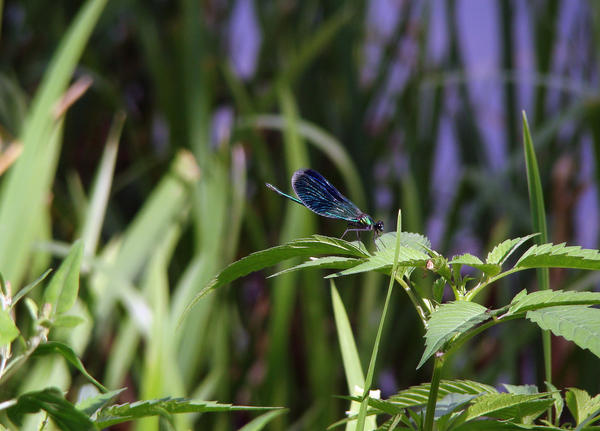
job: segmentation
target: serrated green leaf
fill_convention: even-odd
[[[77,403],[76,407],[81,411],[85,413],[89,416],[93,414],[99,409],[103,407],[108,405],[111,401],[124,391],[127,389],[125,388],[121,388],[116,390],[115,390],[104,393],[99,393],[96,395],[85,399]]]
[[[490,276],[493,276],[497,274],[501,271],[500,265],[496,264],[483,263],[479,258],[469,253],[466,253],[459,256],[455,256],[448,264],[453,264],[466,265],[480,270],[484,273]]]
[[[116,424],[130,421],[145,417],[169,414],[188,413],[224,412],[237,411],[263,411],[281,409],[277,407],[265,407],[239,406],[228,404],[223,404],[211,401],[202,401],[179,398],[172,398],[169,397],[160,399],[139,401],[133,403],[129,403],[114,405],[104,408],[99,411],[95,420],[96,427],[102,429]]]
[[[344,269],[352,267],[364,262],[364,259],[359,258],[335,256],[325,256],[327,257],[313,258],[307,261],[289,268],[287,268],[274,274],[269,276],[268,278],[279,276],[287,273],[309,268],[318,269]]]
[[[450,393],[441,399],[437,401],[435,409],[435,419],[438,420],[442,417],[451,414],[466,404],[474,399],[480,395],[478,394],[464,394]]]
[[[377,271],[389,274],[394,263],[396,244],[396,232],[390,232],[385,234],[377,240],[378,250],[361,263],[343,271],[329,275],[325,278],[331,278],[355,274],[372,271]],[[414,233],[402,232],[398,249],[398,267],[424,267],[431,258],[427,252],[430,245],[429,241],[426,237]]]
[[[503,383],[502,386],[504,386],[508,393],[515,394],[527,395],[538,394],[539,391],[536,385],[514,385]]]
[[[78,294],[79,284],[79,274],[81,262],[83,254],[83,243],[77,240],[72,246],[69,253],[53,276],[44,294],[44,302],[52,304],[52,315],[58,315],[64,313],[70,309],[74,304]]]
[[[95,429],[93,424],[86,414],[76,409],[74,405],[65,399],[61,391],[57,388],[46,388],[44,390],[26,393],[18,397],[16,404],[6,410],[11,421],[20,427],[26,414],[36,413],[41,410],[46,411],[48,415],[52,420],[60,429],[68,431],[82,431]]]
[[[426,342],[426,348],[418,365],[417,369],[421,367],[434,353],[442,348],[446,342],[456,335],[464,332],[485,320],[489,318],[486,307],[473,302],[463,301],[457,301],[443,304],[431,314],[431,316],[427,323]]]
[[[542,412],[553,403],[552,399],[548,397],[549,393],[543,393],[527,395],[523,394],[497,393],[499,394],[492,394],[484,395],[474,400],[472,404],[466,411],[465,422],[480,417],[494,417],[500,419],[520,419],[524,417],[531,416]]]
[[[4,309],[0,309],[0,347],[9,344],[19,335],[19,331],[11,317],[8,310]]]
[[[538,291],[523,295],[516,296],[511,303],[508,313],[511,314],[538,309],[564,305],[591,305],[600,304],[600,292],[590,292],[564,291],[558,290],[556,291],[548,290]]]
[[[501,265],[525,242],[533,237],[538,236],[538,232],[524,237],[520,237],[513,239],[508,239],[497,245],[489,252],[485,262],[489,264],[494,264]]]
[[[593,398],[584,390],[576,388],[568,388],[565,398],[568,407],[578,426],[600,409],[600,395],[597,395]]]
[[[563,429],[558,427],[537,425],[526,424],[494,420],[473,420],[475,421],[467,422],[451,429],[454,431],[515,431],[531,430],[529,431],[563,431]]]
[[[600,310],[583,306],[578,305],[574,306],[557,306],[534,311],[527,312],[526,317],[533,322],[537,323],[542,329],[546,329],[575,343],[582,348],[588,349],[597,356],[600,356]]]
[[[494,394],[499,392],[492,386],[477,382],[468,380],[442,380],[439,386],[438,395],[438,400],[451,393],[462,394]],[[423,405],[427,404],[431,383],[425,383],[399,392],[399,393],[390,397],[387,401],[394,404],[399,409]]]
[[[323,254],[350,256],[362,258],[369,257],[368,253],[352,243],[340,239],[317,235],[311,237],[292,241],[286,244],[253,253],[229,265],[207,284],[192,300],[187,306],[179,320],[180,323],[194,306],[202,297],[216,289],[248,274],[296,257],[310,257]]]
[[[102,391],[106,392],[107,390],[104,386],[95,379],[88,373],[83,364],[76,354],[68,345],[54,341],[49,341],[38,346],[34,352],[33,355],[59,354],[70,363]]]
[[[565,395],[565,399],[567,406],[569,410],[578,425],[585,417],[584,412],[583,414],[584,407],[591,399],[588,393],[584,390],[577,388],[569,388]]]
[[[584,249],[578,246],[566,246],[564,243],[555,245],[550,243],[539,245],[535,245],[529,248],[521,257],[516,264],[514,268],[534,268],[547,267],[568,268],[594,270],[600,269],[600,253],[598,250]]]

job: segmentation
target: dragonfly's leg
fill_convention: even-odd
[[[340,238],[341,239],[343,239],[346,234],[350,229],[348,227],[344,232]]]
[[[360,242],[360,237],[359,232],[358,230],[354,231],[356,232],[357,241]]]

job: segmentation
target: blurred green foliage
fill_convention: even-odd
[[[180,327],[176,326],[188,302],[227,264],[254,251],[317,232],[339,235],[345,226],[322,220],[268,192],[263,182],[285,185],[294,169],[310,166],[326,174],[346,195],[393,230],[396,208],[403,208],[405,230],[428,234],[437,250],[450,254],[468,251],[478,255],[503,239],[532,233],[520,134],[520,109],[529,111],[545,198],[550,242],[575,242],[596,249],[598,241],[597,183],[600,178],[600,117],[597,73],[600,42],[600,6],[594,1],[549,0],[540,2],[472,1],[259,2],[248,0],[87,2],[88,19],[70,45],[59,48],[81,5],[73,2],[15,1],[0,2],[2,17],[0,61],[0,167],[6,169],[0,179],[0,271],[16,292],[67,254],[67,244],[83,238],[82,285],[73,309],[85,322],[67,333],[52,330],[49,338],[66,342],[82,358],[87,370],[110,389],[128,387],[119,400],[184,396],[247,405],[285,405],[291,412],[274,419],[274,429],[322,429],[341,416],[347,405],[331,395],[346,393],[328,286],[317,272],[289,274],[268,282],[263,274],[253,275],[202,300]],[[544,361],[537,331],[519,323],[511,323],[472,342],[466,354],[456,354],[447,366],[454,375],[486,382],[541,383]],[[405,296],[392,295],[390,321],[383,331],[374,384],[388,394],[430,378],[429,370],[416,370],[424,334]],[[385,294],[380,276],[369,273],[337,284],[356,336],[358,353],[366,370]],[[37,361],[6,389],[6,398],[53,385],[75,400],[84,380],[72,376],[58,357]],[[554,384],[600,391],[597,381],[585,377],[597,369],[595,357],[559,341],[554,345]],[[222,430],[240,427],[251,418],[244,413],[200,416],[177,415],[175,426]],[[551,288],[586,289],[598,285],[598,275],[558,270],[550,273]],[[55,107],[70,84],[92,79],[93,85],[64,112]],[[505,303],[515,293],[511,282],[503,282],[480,299],[487,305]],[[432,281],[426,274],[416,278],[417,288],[427,291]],[[515,275],[519,287],[535,283],[530,274]],[[28,323],[24,302],[16,308],[18,322]],[[141,430],[157,426],[159,419],[134,425]],[[33,418],[23,426],[36,428]]]

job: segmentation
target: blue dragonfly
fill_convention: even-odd
[[[382,220],[375,222],[373,218],[359,209],[356,205],[343,195],[317,171],[310,169],[299,169],[293,175],[291,181],[292,187],[297,197],[292,196],[283,192],[271,184],[266,183],[267,187],[281,195],[307,208],[320,216],[348,221],[348,226],[341,238],[351,231],[355,231],[359,241],[359,231],[373,231],[373,241],[385,230]]]

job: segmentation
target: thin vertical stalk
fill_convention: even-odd
[[[533,229],[541,234],[535,238],[538,244],[548,243],[548,239],[543,192],[537,161],[526,115],[523,110],[523,138],[530,204]],[[551,342],[551,336],[549,331],[545,330],[542,334],[545,374],[545,381],[552,384]],[[549,276],[549,268],[537,268],[538,285],[540,290],[546,290],[550,289]],[[552,422],[552,410],[550,407],[547,412],[549,422]]]
[[[365,382],[364,391],[358,417],[356,431],[362,431],[364,428],[366,415],[368,404],[368,397],[373,378],[375,365],[379,348],[379,345],[387,312],[396,275],[400,244],[401,228],[401,209],[398,213],[397,223],[396,242],[394,262],[390,276],[390,280],[386,297],[373,349]]]
[[[424,431],[432,431],[433,427],[433,419],[434,421],[436,403],[440,384],[443,366],[443,356],[436,356],[435,359],[432,379],[430,387],[429,395],[424,426]]]

